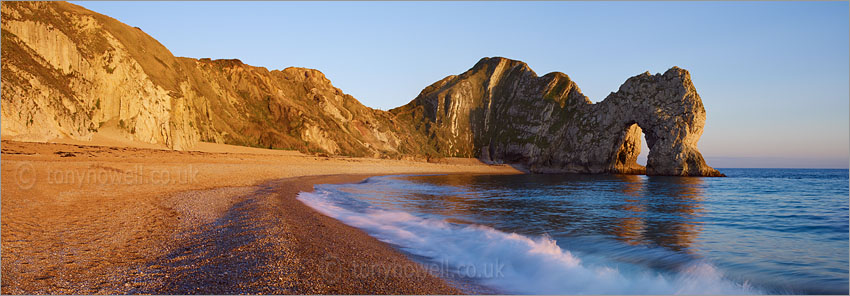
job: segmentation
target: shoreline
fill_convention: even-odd
[[[464,160],[457,162],[429,163],[394,160],[316,157],[307,155],[271,155],[193,151],[170,151],[123,147],[33,143],[3,141],[2,166],[2,294],[120,294],[124,293],[193,294],[275,293],[280,294],[456,294],[463,293],[447,281],[429,273],[424,267],[388,244],[381,242],[362,231],[315,211],[296,199],[298,192],[312,191],[315,184],[358,182],[371,176],[403,174],[514,174],[519,172],[508,166],[491,166]],[[84,176],[90,172],[120,174],[132,183],[56,182],[58,176]],[[160,184],[144,181],[150,172],[171,172],[174,178],[193,165],[197,171],[191,182]],[[32,176],[35,184],[22,182],[22,176]]]
[[[409,284],[404,284],[397,286],[399,282],[381,283],[381,294],[389,287],[391,291],[386,294],[503,294],[493,288],[484,286],[474,282],[451,278],[429,272],[427,266],[433,263],[399,249],[391,244],[383,242],[372,236],[365,231],[326,215],[314,209],[297,199],[299,193],[314,191],[315,185],[328,184],[350,184],[362,182],[371,177],[388,176],[396,176],[396,174],[372,174],[366,175],[351,174],[347,175],[331,175],[298,177],[280,181],[309,186],[308,190],[281,190],[279,198],[295,203],[300,208],[304,209],[297,214],[310,213],[310,216],[319,216],[323,224],[314,224],[308,223],[302,226],[309,228],[319,225],[319,230],[329,227],[335,228],[341,233],[359,238],[349,243],[364,246],[377,252],[372,254],[382,253],[376,258],[393,258],[392,262],[385,262],[391,266],[384,264],[377,264],[372,260],[364,260],[358,257],[350,257],[339,262],[340,256],[331,256],[337,262],[332,262],[331,267],[338,263],[354,269],[357,276],[371,278],[391,277],[398,280],[407,281],[414,280]],[[410,176],[433,175],[481,175],[472,173],[417,173]],[[343,289],[335,291],[330,291],[330,294],[349,294],[359,292]],[[327,239],[312,239],[312,241],[328,241],[345,235],[334,235]],[[316,232],[306,231],[308,235]],[[423,286],[422,282],[431,282]],[[329,292],[319,292],[324,295]],[[322,270],[327,268],[318,268]]]
[[[297,199],[299,193],[312,191],[315,185],[324,184],[357,183],[376,174],[336,174],[332,175],[304,176],[267,181],[236,197],[227,210],[214,221],[204,224],[196,224],[183,229],[186,235],[175,243],[177,251],[148,264],[153,278],[161,278],[131,292],[133,293],[176,294],[194,293],[211,294],[219,293],[235,294],[461,294],[459,290],[440,278],[431,274],[422,266],[391,246],[370,236],[365,232],[317,212]],[[204,204],[184,205],[198,208]],[[217,246],[209,251],[210,244]],[[185,287],[197,287],[189,291]]]

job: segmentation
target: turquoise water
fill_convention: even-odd
[[[299,198],[314,208],[396,246],[424,262],[439,263],[439,273],[448,277],[457,277],[502,293],[613,294],[714,294],[718,293],[739,294],[848,294],[848,170],[758,169],[722,169],[728,178],[699,178],[587,175],[510,175],[506,176],[454,175],[374,177],[358,184],[319,185],[313,193],[302,193]]]

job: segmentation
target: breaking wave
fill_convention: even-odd
[[[539,294],[743,294],[760,293],[745,283],[741,284],[728,280],[711,264],[704,262],[691,263],[672,273],[663,273],[648,269],[614,263],[585,260],[562,248],[551,238],[544,236],[535,238],[513,233],[503,232],[486,226],[450,223],[443,220],[418,217],[405,212],[384,209],[345,197],[343,192],[320,188],[313,192],[301,192],[297,199],[319,212],[339,220],[348,225],[364,230],[381,241],[395,245],[412,254],[425,257],[430,261],[444,263],[441,273],[467,278],[483,285],[505,293]]]

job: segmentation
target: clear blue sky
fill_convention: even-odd
[[[275,69],[296,66],[320,69],[337,86],[370,107],[388,109],[407,103],[429,84],[448,75],[462,73],[484,56],[502,56],[527,62],[539,75],[554,71],[567,73],[593,101],[600,101],[631,76],[647,71],[659,73],[674,65],[688,69],[708,112],[707,124],[699,146],[710,165],[717,167],[847,167],[850,141],[850,39],[847,2],[508,2],[239,2],[73,2],[144,30],[170,49],[175,56],[222,58],[238,58],[248,64]]]

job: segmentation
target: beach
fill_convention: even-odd
[[[461,292],[457,287],[442,280],[392,247],[369,236],[364,232],[318,213],[295,199],[298,193],[312,190],[314,184],[358,182],[370,176],[400,174],[466,173],[471,174],[515,174],[520,172],[509,166],[483,164],[473,159],[445,159],[426,161],[313,156],[293,151],[261,149],[218,144],[202,143],[192,151],[178,151],[113,142],[73,143],[29,143],[4,140],[2,144],[2,294],[110,294],[133,293],[173,294],[295,293],[304,294],[453,294]]]

